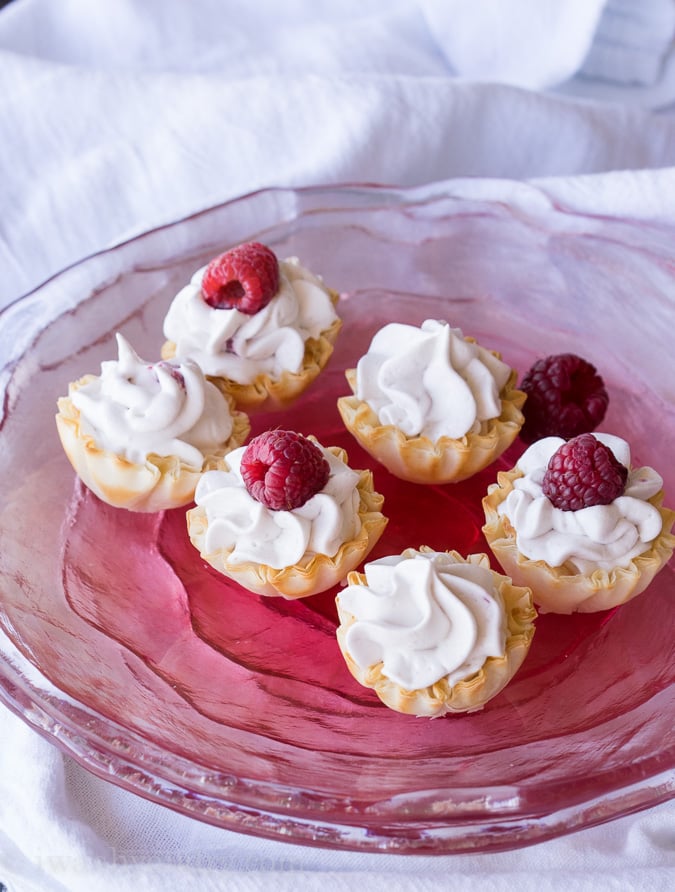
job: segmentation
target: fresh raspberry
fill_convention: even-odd
[[[611,450],[591,433],[584,433],[563,444],[550,459],[543,480],[542,489],[544,494],[556,508],[567,511],[575,511],[586,507],[609,504],[624,492],[628,469],[618,461]]]
[[[602,379],[593,365],[575,354],[567,353],[549,356],[536,362],[523,378],[519,388],[528,394],[523,410],[525,421],[520,433],[521,438],[528,443],[547,436],[559,436],[566,439],[594,430],[603,419],[607,408],[609,398]]]
[[[293,431],[273,430],[261,434],[250,441],[243,454],[240,467],[243,480],[251,496],[272,510],[291,510],[301,506],[324,487],[329,477],[330,471],[329,465],[320,448],[312,441]]]
[[[267,247],[257,242],[250,242],[238,246],[220,255],[211,261],[205,271],[202,281],[202,294],[207,304],[216,309],[228,309],[235,308],[246,315],[253,315],[266,306],[277,292],[279,285],[279,265],[275,254]]]

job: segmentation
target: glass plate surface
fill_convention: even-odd
[[[391,523],[372,556],[423,544],[467,552],[483,551],[481,498],[499,467],[512,466],[523,447],[517,442],[501,460],[468,482],[425,488],[395,480],[364,454],[341,425],[335,401],[348,390],[344,377],[382,323],[443,318],[501,354],[522,373],[542,354],[574,350],[596,364],[607,383],[611,404],[603,428],[631,441],[634,463],[652,465],[664,475],[668,505],[675,500],[675,384],[663,371],[669,361],[675,289],[675,231],[667,226],[563,213],[532,187],[455,182],[408,190],[350,187],[261,191],[135,239],[67,270],[0,315],[2,414],[0,425],[0,646],[0,697],[8,706],[92,772],[141,795],[223,828],[297,843],[395,853],[446,853],[519,847],[623,815],[671,798],[675,787],[675,742],[673,737],[675,584],[672,561],[644,594],[618,610],[587,616],[541,616],[530,653],[514,681],[480,713],[429,720],[394,714],[350,677],[335,642],[334,591],[295,603],[253,596],[206,568],[186,539],[183,509],[144,517],[106,507],[80,487],[60,447],[54,424],[55,402],[70,382],[115,356],[114,331],[121,330],[145,359],[158,359],[163,318],[172,297],[197,267],[231,244],[254,238],[268,243],[281,256],[296,255],[344,295],[340,305],[345,324],[329,366],[302,399],[284,413],[253,416],[253,433],[275,426],[294,428],[347,449],[352,467],[372,466]]]

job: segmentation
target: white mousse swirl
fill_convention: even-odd
[[[318,554],[334,557],[343,543],[354,538],[360,532],[361,524],[358,512],[360,497],[357,487],[361,476],[329,451],[319,446],[330,467],[330,476],[324,487],[301,506],[291,510],[271,510],[250,495],[242,478],[240,466],[245,446],[234,450],[227,455],[229,471],[208,471],[200,478],[195,495],[196,504],[204,509],[208,522],[203,552],[209,554],[222,550],[233,549],[226,560],[230,564],[253,562],[279,569],[297,564],[302,558]]]
[[[207,381],[198,365],[192,361],[165,361],[149,364],[140,358],[123,336],[117,333],[118,359],[101,363],[101,373],[71,392],[71,401],[79,411],[81,430],[92,437],[99,447],[122,456],[131,462],[144,463],[149,455],[175,456],[189,466],[200,468],[207,454],[226,444],[232,432],[233,422],[228,402],[213,384]]]
[[[375,334],[367,353],[358,361],[356,376],[356,396],[370,405],[382,424],[395,426],[410,438],[421,435],[435,441],[443,436],[458,439],[470,432],[479,432],[482,422],[501,415],[500,393],[512,370],[489,351],[474,343],[465,340],[461,330],[442,321],[426,320],[420,327],[397,323],[387,324]]]
[[[478,671],[489,657],[502,657],[505,651],[506,622],[503,602],[489,570],[482,566],[456,561],[452,555],[440,552],[421,552],[412,557],[400,556],[385,557],[365,565],[366,585],[349,585],[338,595],[341,608],[356,618],[347,628],[345,641],[347,652],[362,669],[382,663],[381,673],[406,690],[418,690],[445,679],[452,686]]]
[[[630,470],[630,448],[627,442],[613,435],[594,433],[598,440],[605,444],[629,471],[624,493],[609,504],[592,506],[575,511],[565,511],[555,507],[542,492],[543,478],[550,459],[565,441],[557,437],[544,438],[531,445],[516,463],[523,476],[513,481],[513,489],[499,507],[499,514],[507,517],[515,531],[517,547],[521,554],[532,560],[542,560],[551,567],[570,566],[578,573],[590,573],[597,568],[607,570],[628,566],[633,558],[647,550],[663,528],[660,512],[646,500],[661,490],[663,483],[661,476],[648,466]]]
[[[175,344],[177,357],[188,356],[195,360],[207,375],[226,378],[241,384],[249,384],[261,373],[277,380],[284,371],[297,372],[302,368],[306,341],[329,329],[338,317],[327,289],[321,279],[302,266],[296,257],[279,262],[279,287],[277,293],[267,305],[253,315],[247,315],[236,309],[215,309],[205,302],[200,288],[206,267],[199,269],[188,284],[173,299],[164,321],[164,336]]]

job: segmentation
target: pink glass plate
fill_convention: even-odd
[[[67,270],[0,315],[2,414],[0,429],[0,578],[0,695],[7,705],[93,772],[154,801],[228,829],[305,844],[397,853],[444,853],[517,847],[614,818],[671,798],[675,787],[675,742],[673,738],[675,585],[672,562],[641,597],[613,612],[587,616],[541,616],[530,655],[513,682],[480,713],[432,721],[391,713],[348,674],[335,642],[334,591],[296,603],[255,597],[206,568],[186,539],[183,510],[144,517],[106,507],[79,486],[60,448],[53,420],[55,403],[69,382],[114,356],[114,331],[121,330],[146,359],[157,359],[162,342],[161,323],[171,297],[198,266],[231,244],[253,238],[268,242],[281,256],[297,255],[341,293],[344,328],[329,366],[305,397],[285,413],[254,417],[254,432],[282,424],[347,448],[352,466],[374,465],[343,429],[334,402],[347,391],[344,375],[384,322],[446,318],[524,372],[537,356],[573,349],[599,366],[610,391],[610,409],[603,427],[632,441],[634,462],[653,465],[664,475],[670,505],[675,499],[673,379],[667,376],[675,290],[675,231],[667,226],[577,215],[557,209],[536,189],[498,184],[444,183],[411,190],[352,187],[262,191],[140,237]],[[481,497],[499,468],[511,465],[522,447],[517,444],[496,464],[466,483],[426,488],[403,483],[373,468],[391,523],[374,554],[395,553],[410,545],[483,552]]]

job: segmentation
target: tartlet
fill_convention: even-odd
[[[311,596],[336,585],[367,556],[382,535],[388,521],[382,512],[383,496],[374,491],[372,473],[368,470],[353,471],[349,466],[346,451],[336,447],[323,447],[312,437],[308,437],[320,450],[331,468],[328,482],[301,506],[287,510],[274,510],[261,503],[249,492],[243,479],[241,465],[247,449],[241,448],[231,453],[227,458],[228,473],[204,475],[195,495],[196,506],[186,513],[189,538],[204,560],[216,570],[255,594],[295,599]],[[328,541],[332,545],[325,551],[314,547],[317,541]],[[327,528],[318,530],[319,522]]]
[[[345,426],[366,451],[396,476],[404,480],[422,484],[440,484],[463,481],[489,465],[510,446],[517,436],[523,423],[522,407],[526,398],[525,394],[516,388],[517,372],[501,362],[500,353],[479,347],[473,338],[463,336],[459,329],[453,329],[446,323],[428,320],[419,328],[394,324],[387,326],[376,335],[370,350],[355,369],[348,369],[345,375],[354,395],[338,398],[338,409]],[[490,396],[495,411],[491,417],[479,418],[474,414],[473,421],[460,425],[458,435],[430,435],[419,421],[406,432],[400,423],[388,423],[381,407],[377,410],[370,398],[362,398],[363,387],[359,380],[364,363],[379,338],[393,328],[407,330],[396,339],[403,340],[419,337],[420,351],[435,352],[421,340],[425,333],[451,339],[450,354],[462,350],[470,351],[468,362],[480,364],[484,371],[484,379],[493,378],[487,386],[494,391]],[[433,424],[436,430],[443,430],[442,412],[450,418],[455,410],[452,393],[440,383],[437,388],[442,395],[432,410],[442,420]],[[442,374],[449,383],[461,389],[463,399],[471,389],[462,376],[449,361]],[[415,375],[403,374],[398,375],[399,382],[415,382]],[[408,405],[419,405],[422,399],[412,399],[408,393]],[[469,395],[475,405],[489,400]],[[422,398],[427,399],[426,387],[420,384]],[[398,408],[384,407],[391,416]],[[422,380],[422,371],[418,370],[418,380]]]
[[[118,336],[123,379],[134,376],[140,367],[145,374],[159,367],[160,378],[168,384],[164,391],[172,389],[169,379],[174,380],[179,412],[181,399],[189,391],[197,401],[202,400],[207,417],[202,419],[206,429],[220,427],[220,435],[210,442],[204,431],[197,432],[198,447],[192,443],[194,428],[187,419],[185,430],[158,430],[155,446],[148,451],[133,446],[133,433],[130,438],[131,454],[123,449],[121,443],[127,434],[118,432],[115,449],[106,444],[106,435],[96,428],[77,404],[91,393],[100,394],[102,377],[89,374],[69,384],[67,396],[59,398],[56,425],[63,448],[78,477],[98,498],[113,506],[139,512],[151,512],[183,506],[192,501],[198,480],[205,471],[222,467],[225,456],[246,440],[250,429],[248,416],[235,408],[233,400],[206,380],[198,367],[192,362],[149,365],[138,359],[125,340]],[[102,375],[112,368],[116,362],[102,364]],[[175,375],[188,379],[189,388],[180,384]],[[117,405],[120,412],[131,411],[121,403]],[[134,387],[133,381],[127,381],[125,386]]]
[[[675,544],[675,537],[671,534],[675,513],[663,505],[664,494],[659,476],[650,468],[633,469],[628,472],[625,494],[605,506],[595,505],[573,513],[577,518],[569,520],[556,513],[560,510],[548,505],[541,489],[541,480],[549,460],[565,441],[554,436],[536,442],[526,451],[513,469],[497,473],[497,483],[490,486],[483,502],[486,523],[483,532],[491,550],[502,567],[517,583],[531,587],[539,611],[565,614],[602,611],[619,606],[643,592],[672,555]],[[534,518],[549,517],[538,536],[551,535],[551,530],[574,523],[584,530],[597,523],[603,535],[585,540],[583,558],[573,553],[559,552],[566,559],[550,561],[540,558],[530,545],[525,544],[508,513],[528,509],[510,508],[514,499],[530,498]],[[602,524],[598,508],[619,512],[617,522],[625,523],[627,543],[631,537],[628,522],[621,513],[634,514],[626,499],[641,501],[645,507],[639,511],[647,517],[637,522],[631,550],[637,554],[603,560],[592,557],[619,537],[610,528],[614,516],[606,517]],[[600,432],[596,439],[609,445],[626,467],[630,469],[630,453],[624,440]],[[527,487],[528,495],[515,495],[521,487]],[[522,548],[531,552],[530,556],[523,553]]]
[[[231,395],[237,405],[248,412],[286,407],[301,395],[318,376],[329,360],[342,325],[336,311],[339,294],[294,258],[280,260],[265,246],[248,242],[224,253],[196,272],[188,285],[175,296],[164,322],[165,342],[160,353],[165,358],[189,356],[196,360],[209,378],[216,381],[221,389]],[[214,279],[246,296],[248,288],[256,296],[245,309],[238,298],[223,301],[213,296]],[[240,254],[247,260],[243,267],[236,261]],[[258,273],[255,268],[257,263],[263,267]]]
[[[406,549],[401,555],[366,564],[364,573],[350,572],[347,587],[336,598],[340,624],[337,629],[337,641],[350,672],[361,685],[373,689],[381,701],[391,709],[406,714],[432,717],[480,710],[509,683],[524,661],[534,636],[536,615],[530,589],[514,585],[509,578],[492,570],[486,554],[472,554],[465,558],[454,551],[438,552],[424,546],[419,549]],[[469,610],[475,623],[480,604],[486,612],[481,621],[489,628],[476,633],[471,651],[471,622],[465,618]],[[428,573],[433,575],[433,586],[426,583]],[[390,636],[385,647],[380,633]],[[431,637],[427,640],[425,626],[431,628]],[[413,678],[420,678],[424,683],[416,686]],[[442,638],[447,625],[449,639]]]

